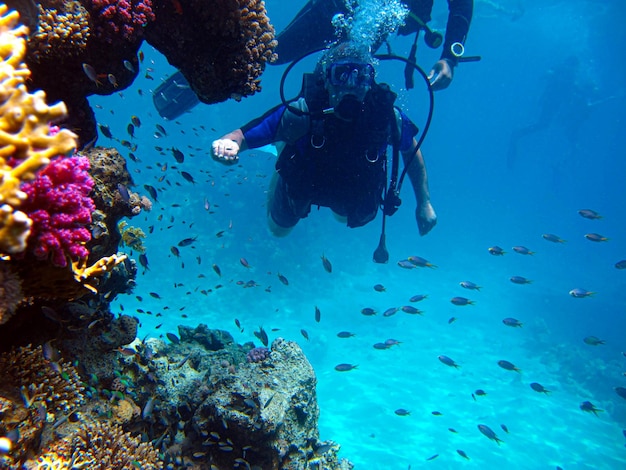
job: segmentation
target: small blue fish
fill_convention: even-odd
[[[409,256],[407,259],[408,261],[418,267],[428,267],[433,269],[438,267],[427,260],[421,257],[417,256]]]
[[[338,333],[337,332],[337,337],[342,338],[349,338],[355,336],[355,334],[351,332],[346,331],[342,331]]]
[[[588,336],[583,339],[584,343],[592,346],[596,346],[606,344],[606,341],[598,338],[594,336]]]
[[[522,327],[523,325],[520,321],[514,318],[509,317],[502,320],[503,324],[507,325],[505,326],[516,327]]]
[[[451,299],[451,303],[457,306],[460,306],[473,305],[475,302],[466,298],[457,296],[458,297],[454,297]]]
[[[383,317],[389,317],[395,315],[399,309],[395,307],[390,307],[392,308],[389,308],[383,312]]]
[[[532,251],[531,250],[524,246],[515,246],[511,248],[516,252],[516,253],[524,255],[532,255],[536,253]]]
[[[592,413],[597,416],[598,411],[599,412],[603,412],[604,410],[597,408],[592,402],[588,401],[583,401],[579,406],[579,407],[582,411]]]
[[[461,287],[462,287],[469,290],[479,290],[482,288],[481,287],[470,281],[462,281],[459,283]]]
[[[578,211],[578,214],[585,218],[593,220],[601,219],[602,217],[599,213],[593,210],[589,209],[582,209]]]
[[[608,238],[596,233],[589,233],[584,235],[584,237],[588,240],[595,242],[605,242],[609,240],[609,238]]]
[[[414,307],[409,305],[406,305],[401,307],[401,310],[406,313],[411,314],[417,314],[421,315],[423,312],[420,310]]]
[[[411,302],[419,302],[427,298],[429,296],[427,295],[418,294],[413,296],[408,300]]]
[[[477,427],[481,433],[491,440],[495,441],[499,446],[501,442],[505,442],[500,439],[497,436],[493,430],[486,425],[480,423]]]
[[[547,389],[542,385],[540,383],[534,382],[530,384],[530,387],[535,391],[539,393],[543,393],[547,395],[547,394],[551,393],[551,391]]]
[[[448,366],[456,368],[460,368],[460,367],[454,360],[447,356],[443,355],[439,355],[438,358],[439,361]]]
[[[497,246],[493,246],[489,248],[488,249],[489,253],[495,256],[501,256],[505,254],[506,253],[501,247]]]
[[[554,234],[548,233],[545,234],[542,234],[542,238],[543,238],[548,241],[555,243],[564,243],[567,241]]]
[[[408,260],[401,260],[397,262],[397,265],[405,269],[414,269],[416,266]]]
[[[595,292],[588,291],[584,289],[580,288],[576,288],[569,291],[569,295],[575,298],[582,298],[589,297],[595,294]]]
[[[332,265],[330,261],[326,258],[324,254],[321,257],[324,269],[329,273],[332,273]]]
[[[508,361],[504,360],[499,360],[497,363],[500,367],[506,370],[510,371],[514,371],[520,373],[521,373],[521,370],[512,363]]]
[[[528,284],[532,283],[532,280],[530,280],[522,276],[512,276],[510,279],[511,282],[517,284]]]

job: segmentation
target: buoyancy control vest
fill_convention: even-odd
[[[352,120],[339,119],[336,112],[329,112],[328,95],[321,80],[316,80],[314,74],[304,79],[302,95],[309,110],[309,132],[292,145],[287,145],[280,154],[276,167],[284,182],[291,205],[301,217],[306,217],[312,205],[328,207],[341,216],[346,216],[348,227],[359,227],[373,220],[382,202],[382,196],[387,180],[387,147],[392,144],[396,160],[400,138],[394,106],[396,95],[386,84],[375,84],[368,92]]]

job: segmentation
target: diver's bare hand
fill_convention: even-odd
[[[441,59],[434,64],[428,76],[431,88],[435,91],[441,90],[447,88],[450,84],[453,78],[453,69],[448,61],[444,59]]]
[[[238,163],[239,157],[238,155],[240,148],[239,144],[233,140],[227,139],[219,139],[212,142],[212,158],[220,163],[227,165],[232,165]]]
[[[420,235],[423,236],[430,232],[431,229],[436,225],[437,221],[437,216],[429,200],[423,203],[418,207],[416,209],[416,214],[415,212],[418,227]]]

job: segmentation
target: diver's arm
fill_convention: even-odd
[[[277,135],[279,127],[285,111],[285,106],[279,105],[269,110],[262,116],[253,120],[240,128],[229,133],[214,141],[212,145],[212,158],[217,161],[224,164],[231,165],[237,163],[239,158],[239,152],[252,148],[258,148],[281,139]]]
[[[236,164],[239,159],[239,152],[248,149],[243,131],[241,129],[237,129],[212,142],[212,158],[221,163],[228,165]]]
[[[455,43],[464,44],[469,30],[473,12],[473,0],[448,0],[449,8],[449,13],[443,49],[440,60],[434,64],[428,76],[431,86],[435,91],[447,88],[453,79],[453,71],[458,62],[458,57],[453,54],[452,48]]]
[[[416,209],[415,214],[420,235],[425,235],[437,224],[437,216],[431,204],[428,183],[427,173],[422,153],[419,148],[415,154],[416,142],[414,138],[410,149],[402,152],[403,161],[406,166],[408,162],[407,172],[416,198]]]
[[[449,14],[447,22],[445,37],[441,58],[449,62],[452,67],[456,66],[458,62],[458,58],[452,53],[452,45],[456,43],[464,44],[469,31],[473,13],[473,0],[448,0],[449,10]]]

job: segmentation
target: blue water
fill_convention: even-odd
[[[621,1],[477,1],[466,54],[483,56],[480,62],[459,65],[451,88],[437,93],[434,122],[423,147],[429,173],[432,201],[439,217],[438,226],[423,239],[417,234],[412,194],[405,188],[401,210],[386,223],[390,263],[380,266],[370,261],[380,233],[380,219],[361,229],[348,229],[337,223],[326,209],[315,210],[285,239],[272,238],[265,225],[265,196],[275,156],[258,150],[243,153],[240,166],[225,169],[208,156],[212,140],[259,115],[278,102],[278,83],[283,67],[269,67],[263,77],[263,92],[244,101],[197,107],[176,122],[163,122],[154,111],[149,93],[172,68],[148,45],[144,67],[153,67],[154,81],[140,76],[132,87],[112,97],[92,97],[98,119],[122,139],[131,115],[138,114],[144,123],[136,132],[140,163],[127,162],[140,192],[144,183],[160,189],[153,211],[133,219],[130,224],[155,231],[145,240],[151,270],[139,274],[134,294],[118,298],[111,308],[133,314],[138,307],[153,313],[141,314],[142,334],[158,335],[182,325],[204,324],[231,331],[239,342],[251,341],[258,325],[300,344],[317,373],[321,437],[342,444],[341,454],[361,468],[398,469],[428,465],[437,468],[539,468],[626,469],[626,403],[612,388],[626,384],[626,270],[615,270],[614,263],[626,258],[626,161],[623,148],[626,71],[618,53],[625,40],[626,5]],[[547,127],[520,140],[514,166],[506,166],[510,133],[535,121],[550,70],[572,54],[580,60],[579,80],[593,107],[562,110]],[[399,102],[421,128],[426,111],[425,90],[402,91],[402,67],[384,62],[378,75],[400,92]],[[305,2],[266,1],[273,24],[280,31]],[[386,308],[404,306],[415,293],[429,296],[419,304],[423,317],[401,313],[385,318],[381,314]],[[181,148],[187,159],[178,168],[193,174],[199,184],[188,184],[175,169],[171,152],[160,155],[153,146]],[[423,256],[439,268],[402,270],[395,262],[411,255]],[[169,248],[190,235],[199,237],[193,247],[181,248],[181,259],[173,258]],[[439,54],[420,46],[418,60],[427,70]],[[489,425],[504,442],[499,446],[479,433],[477,424]],[[445,27],[445,2],[437,0],[433,27]],[[403,343],[382,352],[371,345],[391,337]],[[598,292],[590,298],[576,299],[567,294],[576,287]],[[587,399],[603,410],[597,417],[578,408]],[[394,51],[407,54],[410,40],[393,37]],[[585,220],[576,212],[587,208],[600,212],[602,220]],[[455,295],[473,299],[476,304],[459,308],[449,302]],[[597,244],[583,238],[585,233],[598,232],[611,240]],[[542,233],[555,233],[568,241],[559,245],[541,239]],[[359,364],[357,369],[343,374],[333,370],[338,363]],[[504,358],[523,370],[510,373],[496,365]],[[479,292],[464,290],[458,283],[467,279],[483,287]],[[530,389],[530,382],[539,382],[553,392],[545,396]],[[442,354],[453,358],[461,368],[449,368],[436,359]],[[512,251],[514,245],[524,245],[537,253],[526,257]],[[156,122],[167,128],[168,136],[156,140],[153,135]],[[523,321],[522,329],[503,326],[505,316]],[[302,69],[289,78],[288,90],[297,90]],[[607,342],[595,347],[582,342],[590,334]],[[366,306],[378,309],[379,315],[365,318],[359,311]],[[521,286],[508,281],[515,274],[533,280]],[[497,258],[486,251],[494,244],[508,252]],[[333,263],[332,275],[322,269],[322,253]],[[260,286],[243,289],[236,281],[256,281]],[[357,335],[346,340],[335,335],[344,329]],[[482,388],[488,395],[473,400],[471,393]],[[277,271],[289,278],[288,287],[278,282]],[[314,321],[315,305],[323,312],[320,324]],[[220,279],[210,267],[215,262],[223,271]],[[409,417],[393,414],[399,407],[410,411]],[[238,318],[246,331],[238,333],[233,319]],[[513,8],[523,7],[523,15],[515,20]],[[455,450],[464,450],[471,460],[463,460]],[[567,134],[578,125],[576,142]],[[378,282],[386,287],[385,293],[372,289]],[[152,299],[148,292],[158,292],[163,300]],[[204,209],[205,198],[211,203],[211,213]],[[159,167],[167,162],[170,168],[164,174]],[[101,137],[100,145],[116,144]],[[240,265],[243,256],[251,268]]]

